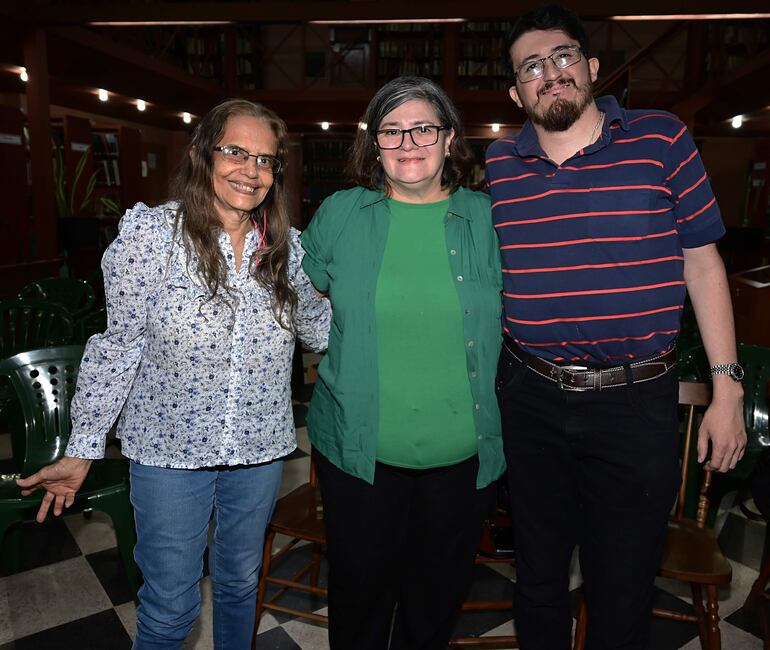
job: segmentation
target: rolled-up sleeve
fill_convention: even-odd
[[[86,346],[72,403],[72,430],[66,451],[67,455],[83,458],[103,458],[106,435],[119,415],[128,395],[140,363],[145,340],[147,298],[161,280],[168,251],[168,231],[163,210],[150,208],[140,203],[132,209],[127,211],[120,224],[119,234],[106,251],[102,261],[108,321],[107,330],[90,338]]]

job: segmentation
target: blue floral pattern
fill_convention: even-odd
[[[108,315],[108,331],[91,338],[86,346],[72,407],[73,426],[66,454],[82,458],[103,457],[106,435],[119,415],[118,432],[124,455],[139,463],[170,468],[191,468],[259,463],[282,457],[296,448],[290,389],[290,379],[295,337],[275,321],[269,292],[249,275],[249,262],[259,243],[253,230],[246,238],[240,270],[236,271],[229,236],[222,230],[218,242],[227,262],[230,291],[212,300],[194,272],[196,259],[188,254],[174,228],[176,205],[171,203],[152,208],[139,203],[122,218],[120,232],[102,260]],[[310,350],[326,349],[330,324],[330,303],[316,292],[301,267],[303,254],[296,229],[291,231],[289,277],[300,301],[294,319],[297,335]]]

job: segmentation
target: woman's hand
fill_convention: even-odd
[[[37,522],[42,523],[45,519],[51,504],[54,503],[53,514],[57,516],[61,515],[63,508],[71,506],[74,501],[75,495],[85,479],[91,464],[91,460],[65,456],[56,462],[43,468],[34,474],[24,479],[17,479],[17,484],[22,488],[21,495],[26,496],[39,489],[46,491],[36,517]]]

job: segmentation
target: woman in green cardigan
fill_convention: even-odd
[[[426,78],[401,76],[382,87],[369,104],[349,160],[349,170],[359,186],[327,198],[300,239],[306,252],[303,267],[317,289],[330,297],[334,314],[328,352],[321,364],[308,418],[308,431],[317,456],[326,523],[329,566],[329,636],[332,650],[423,650],[445,648],[456,612],[466,593],[485,515],[489,509],[490,485],[504,470],[499,415],[493,385],[500,347],[501,275],[497,238],[491,225],[489,197],[461,187],[472,162],[456,109],[441,88]]]

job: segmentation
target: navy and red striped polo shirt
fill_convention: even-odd
[[[577,361],[607,366],[650,357],[672,348],[678,333],[685,292],[682,248],[696,248],[718,240],[725,233],[722,218],[697,149],[683,122],[667,111],[622,110],[613,97],[601,97],[596,104],[606,114],[601,138],[560,165],[550,161],[539,145],[534,128],[529,120],[517,136],[501,138],[488,148],[486,164],[487,180],[492,199],[493,219],[500,241],[504,284],[504,329],[527,352],[552,361]]]

